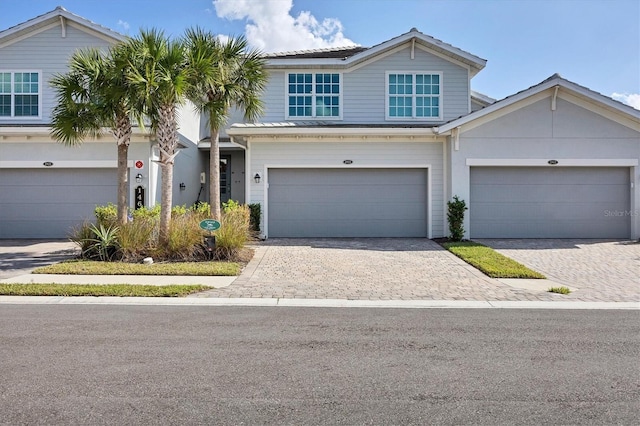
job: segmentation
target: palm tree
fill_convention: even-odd
[[[219,131],[227,123],[230,110],[234,107],[244,110],[245,120],[255,120],[262,112],[262,104],[260,96],[266,84],[268,77],[264,68],[266,62],[258,50],[248,50],[248,43],[244,37],[230,38],[224,42],[210,32],[197,28],[186,30],[184,41],[186,48],[189,87],[187,96],[209,120],[211,145],[210,152],[209,198],[212,217],[219,220],[221,215],[219,182],[220,176]]]
[[[126,46],[132,54],[124,73],[129,84],[141,97],[144,103],[144,111],[149,120],[159,146],[162,185],[161,190],[161,205],[159,239],[159,245],[166,248],[169,238],[169,227],[171,219],[173,174],[174,159],[178,152],[177,115],[177,106],[184,101],[187,86],[186,81],[185,54],[182,42],[168,39],[162,31],[153,30],[141,30],[138,36],[127,41]]]
[[[131,93],[121,70],[122,61],[126,60],[126,51],[116,46],[106,53],[96,49],[86,49],[75,52],[70,61],[70,70],[65,74],[55,75],[50,81],[56,95],[57,103],[52,112],[51,134],[54,139],[68,146],[80,145],[87,136],[98,136],[104,126],[110,128],[117,144],[117,173],[118,181],[117,200],[118,222],[122,224],[127,221],[127,166],[128,150],[132,133],[132,118],[140,118],[140,106],[135,104]]]

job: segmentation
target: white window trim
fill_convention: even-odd
[[[11,73],[11,115],[7,116],[0,116],[0,120],[38,120],[42,119],[42,91],[43,83],[41,70],[19,69],[0,69],[0,73]],[[14,79],[15,73],[38,73],[38,116],[14,116],[14,98],[16,94],[14,91]]]
[[[285,95],[285,119],[295,121],[295,120],[302,121],[316,120],[319,121],[339,121],[343,119],[343,73],[329,70],[292,70],[284,73],[285,85],[284,89]],[[339,89],[340,93],[338,94],[339,102],[339,116],[315,116],[316,111],[315,98],[318,95],[322,96],[325,94],[315,94],[315,74],[339,74]],[[312,116],[289,116],[289,96],[291,96],[288,91],[289,79],[290,74],[312,74],[312,93],[309,95],[312,97]],[[328,96],[336,96],[332,94]]]
[[[443,120],[444,101],[443,90],[444,85],[443,76],[443,72],[439,71],[387,71],[385,74],[385,119],[389,121],[419,121],[436,122]],[[439,80],[440,92],[438,96],[439,100],[439,117],[416,117],[415,112],[416,105],[415,98],[417,95],[414,89],[412,107],[412,117],[393,117],[389,115],[390,98],[389,89],[389,76],[392,74],[414,75],[413,84],[415,90],[416,75],[420,74],[425,75],[439,75]]]

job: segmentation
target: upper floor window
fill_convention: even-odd
[[[341,93],[340,74],[334,73],[290,73],[288,76],[288,84],[287,95],[288,97],[287,110],[289,118],[322,118],[326,117],[333,118],[341,118]]]
[[[0,71],[0,117],[38,117],[40,114],[40,97],[41,80],[39,72],[16,72]]]
[[[437,120],[442,119],[441,85],[442,81],[442,77],[441,73],[387,73],[387,119],[404,119],[409,118],[414,119]]]

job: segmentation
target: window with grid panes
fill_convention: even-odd
[[[334,73],[292,73],[287,76],[288,86],[288,106],[287,104],[288,117],[293,118],[301,117],[316,118],[340,118],[340,98],[341,94],[340,81],[340,74]]]
[[[0,71],[0,117],[38,117],[40,112],[39,110],[40,92],[40,77],[38,72],[14,72]]]
[[[420,119],[441,119],[441,75],[437,73],[389,73],[387,80],[387,118],[392,119],[415,118]]]

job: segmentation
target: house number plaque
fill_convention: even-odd
[[[141,186],[137,186],[134,191],[135,197],[135,208],[136,210],[144,207],[144,188]]]

